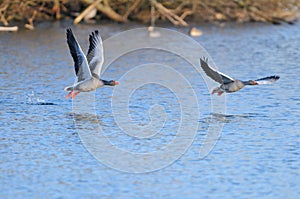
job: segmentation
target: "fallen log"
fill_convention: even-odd
[[[18,26],[6,27],[4,27],[0,26],[0,31],[18,31]]]
[[[103,0],[98,0],[88,6],[79,16],[77,16],[73,22],[75,24],[77,24],[87,15],[95,8],[96,8],[97,4],[98,4]]]
[[[115,12],[110,6],[108,0],[104,0],[94,6],[98,9],[97,10],[101,12],[111,19],[118,22],[126,22],[127,20],[127,19]],[[81,0],[81,2],[89,5],[95,2],[92,0]]]
[[[156,8],[159,13],[169,19],[169,21],[173,23],[175,25],[189,26],[188,25],[188,23],[183,20],[184,19],[175,14],[170,10],[165,7],[160,3],[159,3],[155,0],[150,1],[152,2],[152,3]]]

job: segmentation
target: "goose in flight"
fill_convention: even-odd
[[[86,57],[72,32],[72,31],[69,27],[66,31],[67,41],[68,46],[72,57],[74,62],[75,73],[77,78],[77,82],[72,86],[65,87],[65,91],[69,92],[66,97],[67,100],[70,96],[73,100],[80,92],[87,92],[95,90],[100,87],[106,85],[110,86],[114,86],[120,84],[116,81],[112,80],[108,81],[106,80],[100,79],[100,74],[102,66],[104,61],[102,40],[98,31],[97,30],[93,32],[89,35],[89,48]]]
[[[212,94],[217,93],[220,97],[224,92],[229,93],[235,92],[243,88],[244,86],[249,85],[253,85],[268,84],[272,83],[276,81],[281,77],[277,76],[271,76],[262,78],[255,80],[241,81],[243,80],[234,79],[212,68],[208,65],[208,59],[206,58],[201,58],[200,60],[201,66],[205,73],[212,79],[217,82],[221,84],[220,87],[213,89]]]

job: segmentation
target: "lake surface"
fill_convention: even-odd
[[[228,25],[223,28],[211,25],[197,26],[204,32],[201,37],[191,38],[187,37],[204,48],[219,70],[226,74],[243,80],[254,79],[271,75],[280,75],[279,81],[273,84],[245,88],[239,92],[220,97],[210,95],[210,87],[205,78],[190,62],[175,54],[162,49],[139,49],[122,54],[111,62],[102,75],[104,79],[117,79],[121,84],[114,88],[106,87],[89,94],[80,93],[73,102],[65,99],[67,93],[62,89],[74,83],[73,63],[65,39],[65,29],[70,25],[65,23],[45,23],[38,25],[34,31],[24,30],[14,33],[0,33],[0,155],[0,198],[134,198],[299,198],[300,170],[300,97],[299,93],[300,81],[300,24],[275,26],[267,24]],[[115,43],[109,39],[124,31],[143,27],[137,24],[122,25],[118,24],[106,24],[102,25],[80,25],[72,28],[85,53],[88,46],[88,33],[99,28],[103,39],[107,57],[118,54],[120,49],[132,45],[140,38],[138,33]],[[162,34],[159,41],[162,46],[186,49],[183,53],[194,55],[193,46],[177,38],[187,34],[187,30],[183,28],[165,27],[175,32],[169,37]],[[149,156],[154,152],[165,152],[154,158]],[[104,140],[121,150],[115,152]],[[214,103],[219,104],[221,108],[212,109]],[[205,153],[201,154],[202,148],[209,150]],[[199,53],[199,57],[205,55],[204,51]]]

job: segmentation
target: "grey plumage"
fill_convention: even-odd
[[[114,86],[119,83],[113,80],[109,81],[100,79],[100,75],[102,67],[104,61],[103,50],[103,45],[101,37],[97,30],[91,33],[89,37],[89,45],[87,57],[83,52],[72,31],[69,27],[66,31],[67,39],[67,43],[72,57],[74,62],[75,76],[76,74],[77,79],[76,83],[72,86],[65,87],[65,91],[71,92],[65,97],[67,98],[71,96],[73,98],[81,92],[87,92],[95,90],[100,87],[107,85]]]
[[[234,79],[214,69],[208,65],[208,59],[206,58],[202,58],[201,57],[200,62],[201,67],[206,74],[208,76],[215,81],[221,84],[220,87],[213,89],[212,94],[216,93],[221,96],[224,92],[228,93],[235,92],[239,90],[248,85],[249,85],[270,84],[276,81],[281,77],[277,76],[271,76],[262,78],[255,80],[242,81],[237,79]]]

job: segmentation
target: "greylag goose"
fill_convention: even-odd
[[[205,73],[212,79],[217,82],[221,84],[220,87],[213,89],[212,94],[217,93],[220,97],[224,92],[229,93],[235,92],[243,88],[244,86],[249,85],[253,85],[268,84],[272,83],[276,81],[281,77],[277,76],[271,76],[262,78],[255,80],[241,81],[243,80],[234,79],[212,68],[208,65],[208,59],[206,58],[202,58],[204,59],[200,59],[201,66]]]
[[[66,87],[65,91],[69,92],[66,97],[67,100],[69,97],[74,98],[81,92],[87,92],[95,90],[100,87],[106,85],[110,86],[114,86],[120,84],[114,80],[107,81],[107,80],[100,79],[100,74],[102,66],[104,61],[102,40],[98,31],[97,30],[93,32],[89,35],[89,48],[86,57],[72,32],[72,31],[69,27],[66,31],[67,41],[71,55],[73,59],[74,63],[75,73],[77,77],[77,82],[72,86]]]

